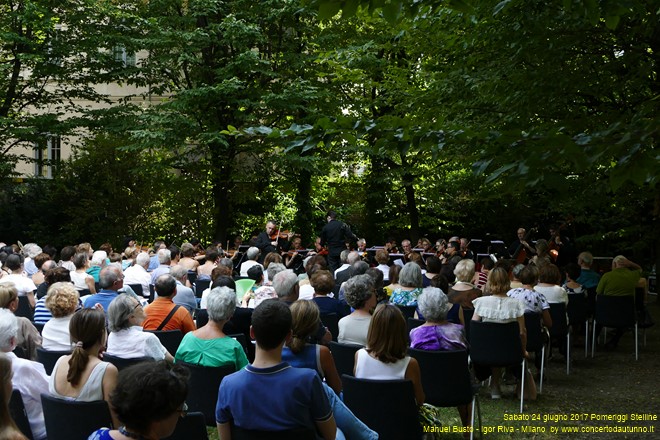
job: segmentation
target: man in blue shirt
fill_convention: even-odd
[[[324,439],[335,439],[337,432],[334,416],[320,379],[314,370],[294,368],[282,360],[282,349],[285,341],[291,337],[292,314],[285,303],[275,300],[266,300],[256,307],[253,313],[250,335],[256,342],[256,353],[254,362],[243,369],[224,378],[220,386],[216,408],[216,418],[219,435],[223,439],[231,439],[231,426],[234,425],[242,429],[266,431],[281,431],[304,428],[316,431]]]
[[[109,305],[119,294],[118,290],[124,287],[123,286],[124,275],[120,268],[114,265],[103,267],[99,275],[99,279],[100,291],[96,294],[90,296],[85,299],[84,306],[86,308],[93,308],[97,303],[102,306],[106,315]]]

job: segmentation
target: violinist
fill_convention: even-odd
[[[313,253],[309,253],[319,255],[324,257],[328,255],[328,251],[327,248],[326,248],[321,245],[321,239],[320,237],[316,237],[315,242],[314,249]]]
[[[285,264],[288,268],[292,268],[294,264],[302,263],[302,258],[298,252],[306,250],[302,245],[302,241],[301,237],[297,235],[291,240],[288,252],[284,253]]]
[[[525,264],[527,260],[536,254],[535,249],[528,242],[530,234],[527,234],[527,231],[523,228],[519,228],[517,231],[517,239],[509,245],[508,251],[512,258],[516,260],[521,264]],[[530,233],[534,231],[533,228]]]
[[[262,260],[269,252],[276,252],[287,251],[289,247],[288,236],[281,235],[276,222],[271,220],[266,223],[266,229],[259,234],[254,245],[261,251]]]
[[[409,257],[412,251],[412,245],[410,240],[406,239],[405,239],[401,242],[402,250],[402,251],[404,255],[404,261],[408,262],[409,261]]]

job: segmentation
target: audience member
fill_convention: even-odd
[[[17,317],[18,330],[16,337],[16,346],[21,348],[29,359],[36,360],[36,350],[42,343],[42,338],[38,331],[29,319],[25,317]],[[18,307],[19,300],[17,290],[13,283],[4,281],[0,283],[0,307],[9,311],[14,315]]]
[[[407,262],[401,270],[398,277],[398,282],[400,286],[392,291],[390,298],[390,302],[397,305],[412,306],[417,305],[417,298],[421,293],[423,284],[421,268],[415,262]]]
[[[68,351],[72,349],[70,330],[70,323],[76,310],[80,307],[80,301],[78,292],[72,284],[64,282],[53,283],[49,289],[46,298],[45,305],[53,317],[45,323],[42,332],[42,347],[47,350],[54,351]]]
[[[73,263],[75,267],[75,270],[70,272],[70,277],[76,289],[79,291],[87,289],[92,294],[96,293],[95,281],[93,276],[88,274],[87,270],[89,267],[89,261],[87,253],[81,253],[83,252],[75,254],[73,258]]]
[[[156,284],[156,279],[161,275],[170,273],[170,267],[172,260],[172,255],[170,250],[164,248],[157,251],[156,255],[158,263],[158,266],[152,270],[151,275],[151,284]]]
[[[173,299],[177,293],[176,282],[174,278],[168,274],[164,274],[157,278],[155,284],[155,290],[158,296],[154,301],[145,308],[147,317],[143,323],[144,330],[181,330],[184,335],[189,332],[195,330],[195,325],[189,313],[179,305],[173,303]]]
[[[540,293],[544,296],[548,303],[563,303],[568,305],[568,295],[565,289],[559,285],[561,282],[562,277],[560,272],[556,265],[552,264],[544,265],[539,268],[539,282],[534,288],[535,291]]]
[[[31,307],[34,308],[36,303],[34,293],[37,288],[30,278],[23,275],[23,263],[20,255],[16,254],[13,254],[8,256],[4,266],[10,271],[10,274],[2,278],[2,282],[9,282],[13,283],[18,292],[18,296],[27,296],[29,302]]]
[[[173,300],[174,304],[182,305],[191,315],[197,307],[197,303],[195,295],[192,289],[186,286],[188,279],[188,269],[181,265],[172,266],[170,273],[176,282],[176,294]]]
[[[119,290],[123,287],[124,276],[120,268],[113,266],[109,266],[102,269],[99,275],[99,283],[100,291],[96,294],[91,295],[86,298],[84,302],[84,307],[89,308],[93,307],[97,304],[101,305],[106,313],[111,302],[119,294]]]
[[[346,302],[355,310],[352,313],[340,319],[338,325],[339,329],[338,342],[343,343],[355,344],[365,346],[367,342],[368,329],[372,318],[371,313],[376,306],[377,302],[373,280],[369,275],[358,275],[348,280],[345,285]]]
[[[135,258],[134,264],[124,270],[124,281],[125,285],[138,284],[142,286],[142,293],[143,297],[148,298],[150,294],[151,275],[146,271],[149,265],[150,259],[149,255],[145,252],[140,252]]]
[[[10,414],[9,404],[12,392],[12,378],[13,376],[11,360],[4,354],[0,354],[0,439],[7,440],[28,440],[21,432],[16,425]]]
[[[93,253],[88,269],[86,271],[87,274],[92,276],[95,282],[100,282],[100,271],[108,265],[108,253],[103,250],[98,250]]]

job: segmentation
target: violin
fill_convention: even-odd
[[[295,233],[290,232],[292,231],[286,230],[282,231],[278,229],[275,229],[271,235],[269,235],[270,240],[275,241],[273,240],[282,239],[287,239]]]

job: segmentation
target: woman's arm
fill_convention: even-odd
[[[36,301],[35,299],[34,292],[27,292],[26,295],[28,299],[28,301],[32,309],[34,309],[36,305]]]
[[[86,276],[85,281],[86,284],[91,294],[95,294],[97,293],[96,291],[94,278],[91,276]]]
[[[412,381],[416,401],[418,406],[423,404],[425,399],[425,395],[422,387],[421,380],[421,371],[418,363],[416,359],[411,358],[405,373],[405,378]]]
[[[114,427],[119,427],[121,423],[112,409],[110,402],[110,395],[115,388],[117,384],[118,369],[112,364],[109,364],[107,367],[102,381],[103,395],[104,400],[107,402],[110,409]]]
[[[331,353],[327,346],[319,346],[320,350],[320,359],[321,367],[327,383],[339,397],[340,392],[341,394],[342,386],[341,381],[338,373]]]
[[[464,314],[462,306],[460,308],[459,306],[459,311],[458,315],[459,319],[459,321],[465,328],[465,323]]]
[[[542,312],[542,321],[544,326],[548,329],[552,327],[552,319],[550,313],[550,309],[544,309]]]

